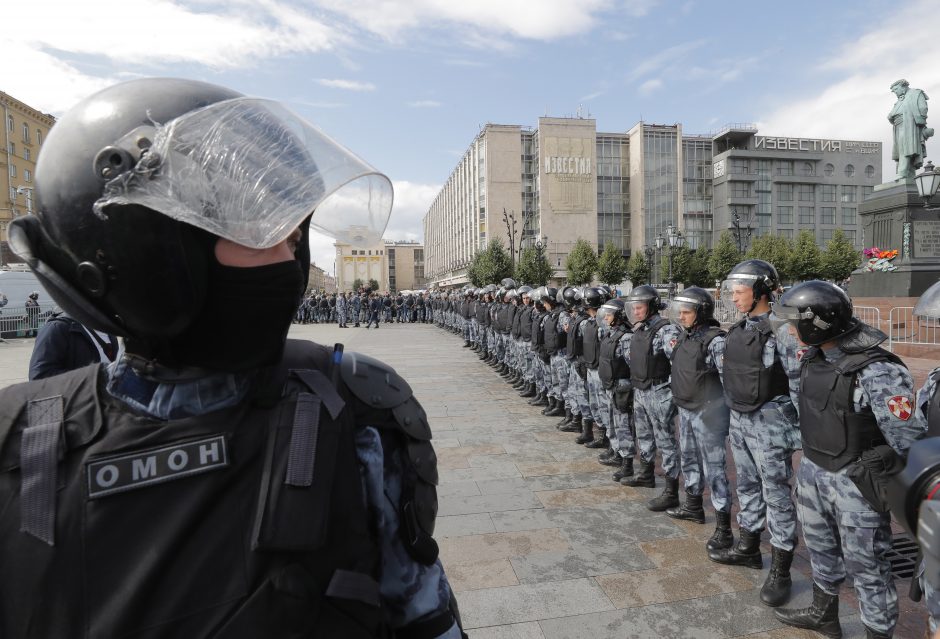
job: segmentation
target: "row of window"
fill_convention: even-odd
[[[814,207],[804,207],[798,207],[798,219],[800,225],[810,225],[815,224],[816,210]],[[779,224],[792,224],[794,219],[794,207],[790,206],[777,206],[777,220]],[[841,207],[841,225],[857,225],[857,209],[853,207]],[[819,207],[820,224],[836,224],[836,207]],[[763,217],[770,217],[765,215]]]
[[[816,201],[817,188],[820,202],[832,202],[853,203],[858,202],[859,188],[861,188],[861,195],[862,201],[874,191],[872,186],[841,185],[839,194],[837,191],[837,185],[789,184],[777,184],[777,192],[776,196],[778,201]],[[730,197],[743,198],[753,197],[750,182],[731,181],[730,186]],[[759,196],[765,193],[770,194],[758,184],[757,192]],[[769,198],[765,197],[763,201],[769,202]]]
[[[18,173],[16,165],[11,163],[9,166],[9,176],[12,178],[16,178]],[[23,178],[25,182],[32,182],[32,175],[30,169],[23,169]]]
[[[791,160],[776,160],[776,174],[782,176],[795,176],[795,162]],[[731,158],[731,173],[745,174],[749,173],[750,163],[749,158]],[[801,162],[798,166],[799,174],[806,176],[816,176],[816,165],[812,162]],[[848,177],[855,177],[856,171],[854,164],[847,164],[842,171]],[[831,163],[826,163],[823,167],[823,175],[832,176],[835,172],[835,166]],[[875,177],[876,170],[873,165],[867,165],[864,170],[865,175],[868,179]],[[769,172],[769,161],[759,161],[759,172]]]
[[[29,144],[30,142],[30,131],[28,123],[22,123],[22,142]],[[13,132],[15,129],[15,124],[14,117],[11,115],[8,116],[8,131]],[[42,145],[42,130],[38,128],[36,130],[36,136],[37,144]]]
[[[372,250],[365,251],[367,250],[354,250],[350,251],[352,255],[363,255],[361,256],[368,255],[374,255]],[[380,250],[375,251],[375,255],[382,255],[384,251]]]
[[[27,148],[23,148],[23,159],[30,161],[32,160],[31,155],[31,149]],[[8,149],[10,155],[15,156],[16,154],[16,147],[15,143],[10,142]]]

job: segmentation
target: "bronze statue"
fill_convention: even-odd
[[[933,129],[926,127],[928,96],[920,89],[910,88],[908,81],[902,79],[893,83],[890,88],[898,98],[888,117],[894,128],[892,158],[897,161],[897,171],[896,180],[900,181],[914,177],[916,169],[922,167],[926,153],[926,140],[934,134]]]

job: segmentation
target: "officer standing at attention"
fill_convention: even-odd
[[[774,293],[780,285],[777,270],[770,264],[761,260],[746,260],[733,267],[722,286],[723,293],[746,316],[731,327],[727,333],[725,356],[719,361],[726,400],[731,410],[729,437],[736,470],[736,488],[740,509],[738,516],[741,537],[733,548],[709,550],[709,558],[719,563],[762,569],[760,537],[765,524],[769,527],[772,550],[771,568],[760,593],[761,601],[770,606],[780,606],[789,599],[791,588],[790,568],[796,543],[796,511],[791,494],[792,456],[800,441],[797,409],[791,397],[799,397],[799,359],[797,342],[787,331],[773,332],[770,313]]]
[[[802,609],[777,609],[776,618],[787,625],[814,630],[830,637],[842,637],[838,613],[838,591],[847,574],[852,577],[867,638],[891,638],[898,618],[897,596],[887,554],[891,549],[890,512],[879,489],[875,468],[882,468],[885,460],[905,458],[910,445],[924,434],[925,424],[915,406],[913,379],[899,357],[879,347],[888,336],[854,318],[852,304],[845,292],[830,282],[810,281],[794,286],[773,307],[775,317],[794,324],[800,340],[811,347],[802,358],[800,405],[803,457],[797,475],[800,520],[811,561],[814,585],[812,605]]]
[[[600,436],[594,438],[593,442],[586,444],[586,448],[604,448],[611,452],[610,441],[616,437],[611,427],[609,399],[598,373],[601,340],[607,331],[607,327],[597,320],[598,309],[609,299],[605,290],[600,288],[584,288],[583,293],[585,311],[589,317],[583,322],[580,328],[583,342],[581,358],[581,363],[587,369],[585,382],[590,412],[600,431]]]
[[[704,488],[708,485],[717,520],[715,532],[706,545],[708,550],[731,547],[733,542],[730,526],[731,499],[729,482],[726,471],[726,451],[730,417],[718,371],[725,347],[725,333],[714,318],[714,300],[710,293],[699,287],[685,288],[674,300],[679,323],[684,329],[672,353],[672,391],[679,415],[679,435],[682,473],[684,478],[686,497],[683,505],[667,509],[667,515],[674,518],[705,524],[705,515],[702,503]]]
[[[663,511],[679,505],[678,495],[679,451],[675,433],[675,418],[677,413],[670,386],[670,354],[679,337],[679,328],[659,313],[665,308],[656,289],[647,284],[633,289],[625,302],[632,311],[634,322],[630,349],[626,354],[631,373],[631,382],[634,389],[634,420],[643,468],[640,474],[622,481],[623,485],[650,487],[655,485],[654,473],[656,448],[661,451],[665,485],[663,493],[646,504],[651,511]]]
[[[633,475],[633,460],[636,454],[632,421],[633,415],[633,391],[630,381],[630,371],[624,355],[629,349],[632,333],[626,318],[625,303],[618,298],[604,303],[598,311],[597,318],[608,327],[600,345],[598,372],[602,384],[608,396],[607,400],[610,407],[610,419],[615,437],[611,441],[611,448],[617,454],[603,456],[598,459],[602,464],[620,467],[613,475],[613,481],[618,482]]]
[[[267,637],[459,637],[459,621],[433,538],[437,472],[426,416],[403,379],[376,359],[285,338],[307,282],[310,220],[339,239],[362,233],[380,238],[392,204],[391,185],[386,177],[276,102],[250,98],[216,85],[177,79],[143,79],[112,86],[83,101],[60,119],[43,144],[36,171],[37,211],[10,224],[10,244],[61,306],[87,327],[123,336],[127,354],[106,368],[96,365],[0,390],[0,564],[8,587],[0,597],[0,637],[34,638],[147,636],[228,639]],[[243,340],[245,324],[252,326],[252,340]]]

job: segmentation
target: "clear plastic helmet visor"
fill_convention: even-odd
[[[773,333],[780,340],[788,338],[799,338],[798,326],[801,320],[812,320],[814,325],[823,329],[829,328],[829,324],[818,318],[812,310],[801,311],[795,307],[784,306],[777,302],[771,302],[771,313],[767,316]]]
[[[110,204],[137,204],[151,208],[174,219],[251,248],[268,248],[281,242],[313,212],[312,227],[340,241],[358,244],[380,240],[388,221],[393,201],[393,190],[388,178],[281,104],[258,98],[238,98],[213,104],[154,127],[151,147],[140,159],[137,166],[109,181],[94,210],[105,216]]]
[[[722,281],[720,293],[721,299],[731,302],[734,292],[748,292],[752,294],[754,284],[757,280],[757,276],[748,274],[732,274]]]
[[[689,298],[684,298],[680,295],[672,300],[669,307],[669,315],[674,324],[682,328],[690,328],[694,323],[699,307],[699,301]],[[688,315],[688,311],[692,313],[690,321],[686,321],[683,316],[683,311]]]

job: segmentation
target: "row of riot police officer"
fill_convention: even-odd
[[[721,287],[744,317],[725,331],[715,319],[713,295],[698,287],[686,288],[673,299],[671,322],[660,314],[666,307],[653,287],[638,286],[624,299],[610,299],[608,290],[601,288],[516,287],[512,280],[460,293],[455,313],[466,343],[549,416],[562,416],[558,429],[581,432],[575,442],[604,450],[598,461],[619,468],[612,478],[628,486],[654,487],[655,452],[660,451],[664,489],[647,507],[672,517],[705,524],[703,497],[706,486],[716,515],[716,530],[705,545],[709,558],[717,563],[762,569],[761,533],[769,531],[770,569],[760,592],[761,602],[776,608],[789,601],[798,514],[813,568],[814,600],[808,608],[776,610],[781,622],[839,637],[838,590],[847,575],[852,577],[868,637],[891,637],[899,614],[887,554],[891,547],[890,517],[876,490],[865,488],[879,482],[876,459],[904,456],[911,443],[923,435],[930,398],[915,401],[912,378],[901,360],[879,346],[887,336],[853,317],[852,303],[840,288],[818,280],[797,285],[778,300],[779,280],[775,267],[759,259],[738,263]],[[729,442],[735,466],[739,537],[735,544],[731,526],[732,498],[726,456]],[[802,447],[804,453],[797,472],[798,499],[792,494],[793,454]],[[933,374],[922,394],[934,395],[938,374]],[[934,613],[937,596],[928,588],[928,605]],[[679,499],[679,474],[684,480],[684,499]],[[639,470],[632,468],[638,452]]]

